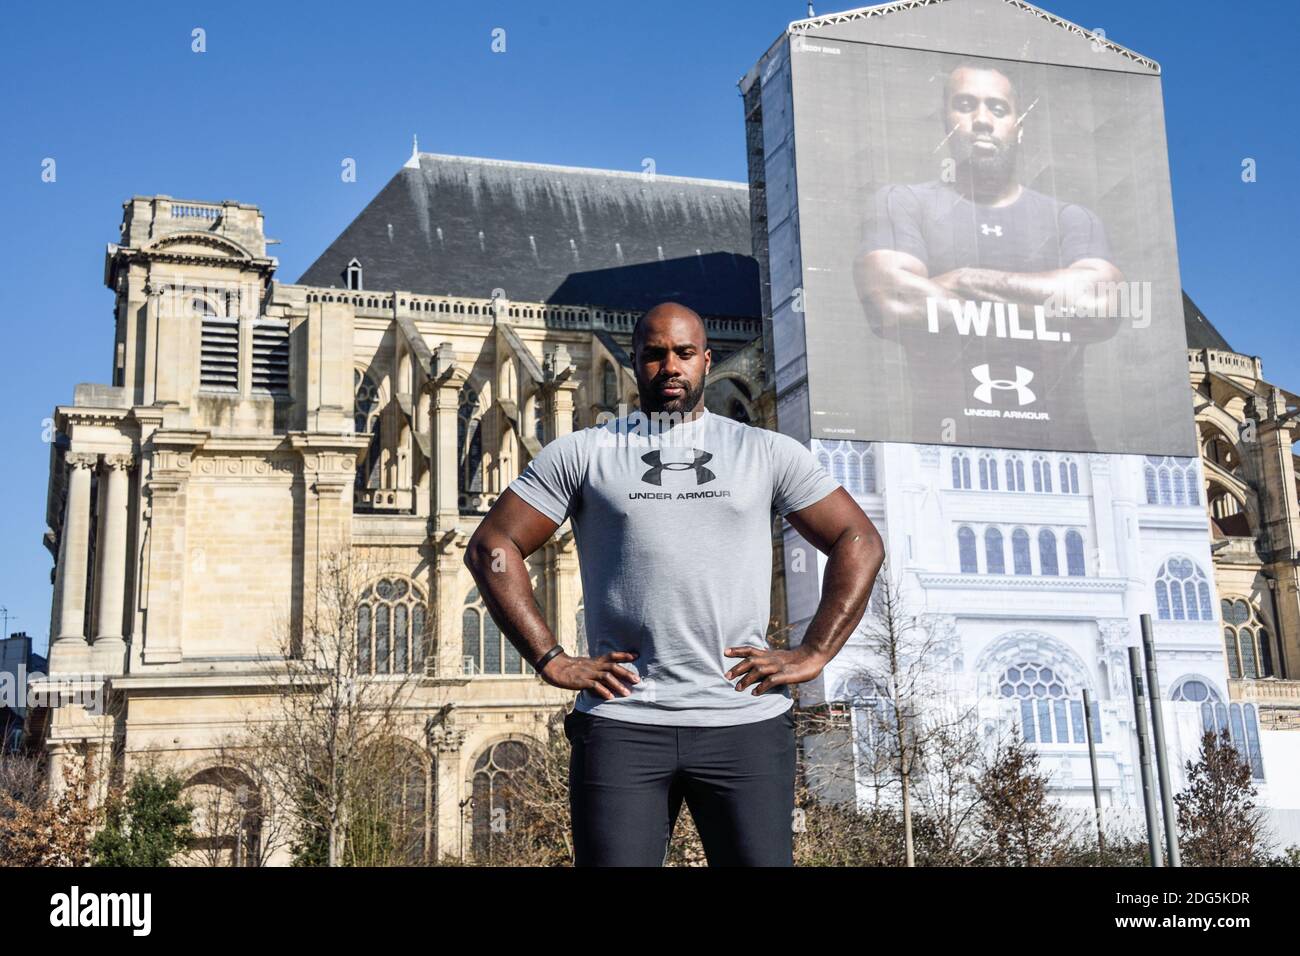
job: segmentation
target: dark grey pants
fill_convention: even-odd
[[[570,803],[576,866],[663,866],[671,834],[683,799],[689,807],[710,866],[792,866],[795,756],[794,719],[790,710],[768,720],[722,727],[694,727],[639,724],[574,711],[564,718],[565,733],[572,746],[569,771]]]

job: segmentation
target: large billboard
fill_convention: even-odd
[[[1052,63],[1017,57],[1021,50],[1043,51],[1042,32],[1056,30],[1034,15],[998,16],[997,36],[978,47],[1017,54],[1009,57],[941,51],[964,45],[923,34],[926,23],[953,32],[943,6],[917,12],[901,46],[809,31],[788,36],[786,63],[767,69],[767,81],[788,84],[789,157],[795,193],[793,287],[779,291],[780,267],[773,262],[776,361],[789,367],[791,349],[802,349],[800,372],[806,370],[806,410],[811,437],[1190,456],[1196,454],[1186,367],[1185,340],[1159,77],[1155,68],[1112,69],[1113,57],[1088,62],[1089,37],[1061,37],[1072,54]]]

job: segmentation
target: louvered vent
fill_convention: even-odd
[[[253,325],[252,385],[254,391],[274,393],[289,393],[289,371],[290,351],[289,326],[286,321],[262,320]]]
[[[239,342],[238,323],[205,314],[202,319],[201,336],[201,362],[200,383],[202,388],[238,391]]]

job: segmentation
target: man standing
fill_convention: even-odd
[[[884,555],[881,539],[870,519],[797,440],[714,415],[701,402],[711,360],[703,320],[688,307],[666,302],[645,313],[632,333],[641,411],[567,435],[547,444],[486,515],[467,546],[466,561],[499,628],[551,685],[581,692],[564,726],[571,745],[570,804],[576,865],[662,865],[682,800],[689,806],[711,865],[792,865],[795,745],[789,685],[814,679],[841,648],[860,620]],[[784,515],[801,535],[828,556],[821,603],[798,648],[767,648],[772,555],[771,510]],[[524,561],[568,518],[578,546],[590,657],[571,656],[561,650],[534,602]]]

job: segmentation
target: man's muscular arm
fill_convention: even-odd
[[[559,526],[507,488],[482,520],[467,544],[464,562],[476,582],[487,609],[503,633],[529,662],[534,662],[558,643],[537,607],[524,559],[548,540]],[[619,651],[596,658],[572,657],[563,652],[550,660],[540,673],[543,679],[555,686],[573,690],[589,690],[606,700],[631,693],[619,679],[638,684],[640,678],[615,662],[635,660],[636,653]]]
[[[854,268],[855,283],[868,318],[878,335],[905,338],[927,336],[928,298],[943,302],[949,299],[1014,303],[1029,311],[1036,305],[1046,306],[1051,302],[1072,303],[1080,314],[1062,316],[1075,343],[1101,341],[1115,335],[1122,317],[1109,315],[1109,296],[1105,284],[1123,282],[1123,273],[1109,261],[1101,259],[1080,259],[1067,268],[1037,273],[1021,273],[964,266],[931,278],[924,263],[910,254],[893,250],[877,250],[857,257]]]
[[[752,692],[758,696],[776,685],[801,683],[815,678],[844,645],[864,615],[873,585],[884,559],[884,545],[875,525],[842,486],[811,506],[785,515],[795,529],[808,541],[829,557],[823,579],[822,599],[797,649],[761,649],[748,646],[726,648],[726,656],[745,658],[726,673],[728,679],[742,677],[735,687],[739,691],[757,683]]]
[[[1122,272],[1106,259],[1084,258],[1065,268],[1036,273],[1020,273],[972,267],[961,267],[936,278],[935,283],[948,290],[951,297],[961,299],[1013,303],[1026,310],[1038,305],[1048,306],[1049,302],[1074,305],[1079,314],[1062,316],[1074,342],[1100,341],[1109,338],[1117,331],[1121,316],[1108,314],[1110,298],[1106,285],[1125,281]]]
[[[921,260],[906,252],[882,249],[859,255],[854,262],[854,279],[860,301],[874,332],[882,337],[907,339],[927,334],[927,298],[946,299],[953,294],[929,277],[927,268]]]

